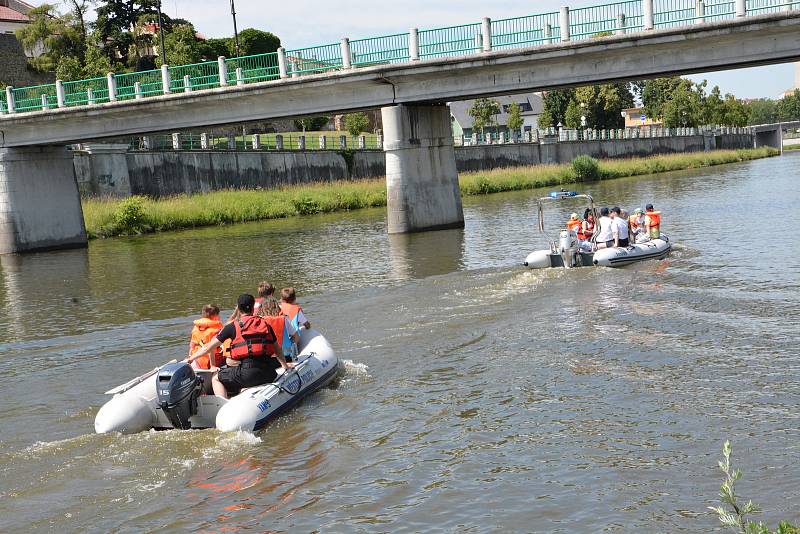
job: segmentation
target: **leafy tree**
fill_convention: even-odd
[[[565,114],[565,119],[563,123],[566,127],[577,129],[582,127],[581,117],[583,116],[583,110],[577,100],[573,99],[568,104]]]
[[[213,38],[199,42],[199,52],[202,59],[207,61],[214,60],[221,56],[230,57],[234,56],[232,38]]]
[[[746,106],[749,112],[749,124],[753,125],[774,123],[778,121],[778,113],[776,101],[763,98],[750,101]]]
[[[794,93],[785,97],[778,102],[777,107],[778,116],[780,120],[785,121],[800,120],[800,89],[795,89]]]
[[[513,102],[509,105],[508,112],[507,123],[507,127],[513,132],[519,132],[524,123],[524,120],[521,115],[521,107],[518,102]]]
[[[615,84],[608,84],[596,85],[578,88],[575,92],[575,100],[579,103],[583,103],[582,113],[586,116],[587,125],[593,128],[602,129],[612,129],[624,127],[624,119],[621,114],[622,110],[633,106],[634,98],[627,84],[621,83]],[[580,126],[580,114],[577,120],[577,127]]]
[[[348,133],[354,137],[359,135],[369,127],[369,119],[365,113],[358,112],[358,113],[345,114],[344,119],[344,127]]]
[[[323,128],[329,121],[329,117],[325,116],[321,116],[317,117],[310,117],[299,119],[293,121],[295,126],[298,130],[307,131],[317,131]]]
[[[642,91],[641,96],[644,111],[647,116],[653,119],[657,119],[662,117],[664,113],[664,108],[666,104],[671,98],[674,93],[681,84],[681,79],[677,77],[659,78],[645,81]]]
[[[200,47],[194,27],[190,24],[184,24],[172,28],[172,30],[164,36],[167,65],[185,65],[199,62],[201,58]]]
[[[97,15],[96,25],[106,46],[106,53],[112,63],[117,61],[118,56],[123,64],[135,64],[137,59],[141,57],[140,52],[142,45],[141,40],[148,37],[139,32],[135,32],[136,26],[141,23],[143,15],[155,15],[159,0],[101,0],[100,4],[96,11]],[[133,51],[133,58],[130,57]]]
[[[239,33],[239,37],[240,49],[242,56],[246,56],[276,52],[281,44],[280,39],[271,33],[251,28],[247,28]]]
[[[570,101],[574,99],[575,89],[561,89],[547,92],[543,97],[543,111],[539,118],[539,125],[543,128],[555,127],[559,123],[566,124],[566,111]]]
[[[29,63],[35,70],[43,72],[50,71],[56,71],[61,62],[67,61],[69,65],[66,71],[74,71],[75,62],[67,59],[73,57],[79,58],[83,55],[82,40],[79,32],[73,24],[70,16],[61,16],[51,4],[43,4],[29,12],[31,23],[16,32],[17,39],[26,50],[32,50],[43,45],[45,52],[37,57],[32,58]],[[80,70],[80,59],[77,64]]]
[[[750,117],[748,109],[744,103],[730,94],[726,94],[724,102],[724,112],[721,124],[728,126],[739,127],[743,127],[747,125]]]
[[[86,52],[84,58],[83,71],[83,75],[88,78],[101,77],[112,70],[111,63],[107,56],[103,53],[99,33],[95,31],[87,35],[86,48]]]
[[[664,104],[662,116],[665,127],[697,127],[703,122],[704,112],[703,104],[700,93],[692,82],[688,80],[681,80],[681,82],[674,91],[671,98]]]
[[[703,108],[704,114],[702,121],[706,124],[717,125],[724,125],[726,106],[720,90],[718,86],[715,86],[707,97],[704,98],[704,104]]]
[[[473,130],[480,130],[482,134],[486,127],[496,124],[495,118],[501,111],[500,105],[495,99],[479,98],[474,101],[472,106],[469,108],[468,113],[473,119]]]

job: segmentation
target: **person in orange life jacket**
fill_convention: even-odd
[[[271,316],[278,315],[280,312],[279,304],[274,295],[275,288],[270,282],[262,281],[258,288],[258,295],[254,309],[255,314],[261,316]]]
[[[280,304],[281,312],[288,317],[298,331],[302,327],[306,329],[310,329],[310,323],[306,318],[301,307],[296,304],[296,296],[295,289],[291,287],[281,289],[281,299]]]
[[[639,234],[643,232],[644,223],[644,219],[643,210],[640,208],[636,208],[633,214],[629,218],[629,228],[631,235],[631,241],[635,242],[636,238]]]
[[[277,301],[273,299],[274,303],[274,307],[268,304],[260,306],[255,313],[264,318],[270,323],[278,338],[278,344],[282,349],[287,362],[292,361],[293,356],[296,355],[300,340],[297,329],[288,316],[283,314]],[[268,302],[265,297],[264,302]]]
[[[223,327],[219,317],[219,307],[213,304],[208,304],[202,307],[201,318],[194,321],[194,325],[191,335],[189,350],[189,355],[191,355],[200,348],[210,342],[213,338]],[[203,356],[192,363],[193,367],[200,369],[210,369],[209,356]],[[219,367],[224,363],[224,359],[222,347],[219,347],[214,353],[215,367]]]
[[[629,232],[627,220],[621,216],[621,209],[618,207],[613,207],[610,212],[610,216],[612,220],[612,233],[614,240],[614,247],[629,247]]]
[[[212,388],[215,394],[227,399],[229,394],[238,394],[242,388],[257,386],[274,381],[277,376],[277,367],[288,369],[295,366],[285,361],[280,347],[276,345],[277,337],[272,328],[263,318],[253,315],[254,297],[249,294],[241,294],[237,300],[238,319],[224,326],[212,341],[185,360],[190,363],[214,350],[226,341],[231,340],[230,359],[238,361],[239,365],[230,366],[217,370],[212,377]]]
[[[571,232],[579,233],[581,228],[582,222],[579,218],[577,213],[572,213],[569,219],[566,224],[566,228]]]
[[[645,211],[645,228],[648,236],[652,239],[660,238],[660,218],[661,212],[654,209],[652,204],[647,204]]]
[[[595,228],[595,223],[594,216],[591,210],[587,208],[584,213],[583,221],[582,221],[580,229],[578,232],[578,238],[582,240],[586,241],[590,240],[594,232]]]

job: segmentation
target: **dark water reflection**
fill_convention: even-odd
[[[800,418],[800,251],[787,224],[800,216],[800,157],[789,156],[738,165],[586,185],[601,205],[640,206],[651,201],[665,212],[665,225],[677,246],[668,260],[621,269],[527,271],[517,266],[528,251],[545,245],[535,228],[535,192],[465,199],[466,229],[387,237],[383,209],[96,242],[88,250],[0,257],[0,352],[6,363],[6,382],[0,390],[0,530],[121,531],[184,530],[411,531],[712,532],[718,525],[705,507],[715,503],[720,480],[715,468],[722,442],[729,437],[746,475],[740,491],[768,511],[760,518],[774,525],[779,517],[800,521],[798,426]],[[205,301],[228,305],[263,278],[298,287],[312,321],[328,335],[348,367],[336,387],[322,391],[258,435],[225,435],[212,431],[146,433],[125,437],[92,435],[92,421],[107,388],[185,351],[190,321]],[[553,223],[574,209],[564,204],[546,212]]]

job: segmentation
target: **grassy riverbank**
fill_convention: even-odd
[[[143,197],[133,197],[126,199],[85,199],[82,203],[87,232],[90,238],[157,232],[196,227],[261,220],[382,206],[386,206],[386,188],[384,179],[314,184],[265,190],[231,190],[191,195],[183,195],[155,200]],[[476,195],[556,186],[594,179],[608,179],[711,166],[744,161],[777,155],[779,151],[769,148],[717,151],[600,161],[595,177],[577,172],[573,165],[545,165],[502,169],[460,174],[460,187],[463,195]]]

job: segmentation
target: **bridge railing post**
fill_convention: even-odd
[[[168,65],[161,65],[162,89],[162,94],[171,94],[171,78]]]
[[[172,148],[177,151],[182,149],[181,134],[178,132],[174,132],[176,133],[172,133]]]
[[[56,80],[55,84],[56,88],[57,106],[61,108],[65,107],[65,93],[62,80]]]
[[[544,30],[544,38],[545,44],[551,44],[552,42],[552,25],[548,23],[548,24],[545,25]]]
[[[411,28],[409,32],[409,55],[411,61],[416,61],[420,59],[419,50],[419,34],[417,28]]]
[[[705,22],[705,4],[703,0],[697,0],[696,9],[696,23],[701,24]]]
[[[559,18],[560,34],[560,42],[566,42],[570,41],[570,11],[568,6],[564,6],[560,8]]]
[[[736,8],[735,10],[737,19],[738,18],[745,17],[746,15],[746,0],[736,0]]]
[[[135,99],[141,99],[143,98],[143,94],[141,84],[140,82],[135,82],[134,85],[134,89]]]
[[[200,145],[202,150],[208,150],[210,146],[209,134],[203,131],[200,135]]]
[[[481,26],[482,48],[482,52],[489,52],[492,50],[491,37],[491,19],[487,17],[483,17]]]
[[[184,93],[191,93],[193,89],[192,86],[191,79],[190,75],[186,75],[183,78]]]
[[[228,81],[226,60],[225,56],[219,56],[218,59],[219,84],[222,88],[228,85]]]
[[[617,28],[615,33],[618,35],[622,35],[626,34],[626,15],[623,13],[619,13],[617,19]]]
[[[284,47],[279,47],[277,51],[278,64],[279,70],[280,79],[284,79],[288,78],[288,73],[286,59],[286,53]]]
[[[349,38],[341,38],[340,46],[341,50],[342,62],[342,69],[352,69],[352,58]]]
[[[14,113],[16,110],[16,103],[14,100],[14,88],[9,85],[6,89],[6,104],[9,113]]]
[[[642,0],[643,8],[642,7],[643,15],[643,30],[654,30],[654,15],[653,0]]]
[[[237,86],[243,86],[245,83],[242,69],[243,68],[237,67],[235,71],[236,83]]]
[[[109,99],[110,102],[117,102],[117,86],[115,77],[113,73],[107,73],[107,83]]]
[[[42,110],[49,110],[48,96],[42,93],[41,98],[41,106]]]
[[[90,106],[96,104],[96,101],[93,90],[92,88],[88,88],[87,91],[87,104]]]

